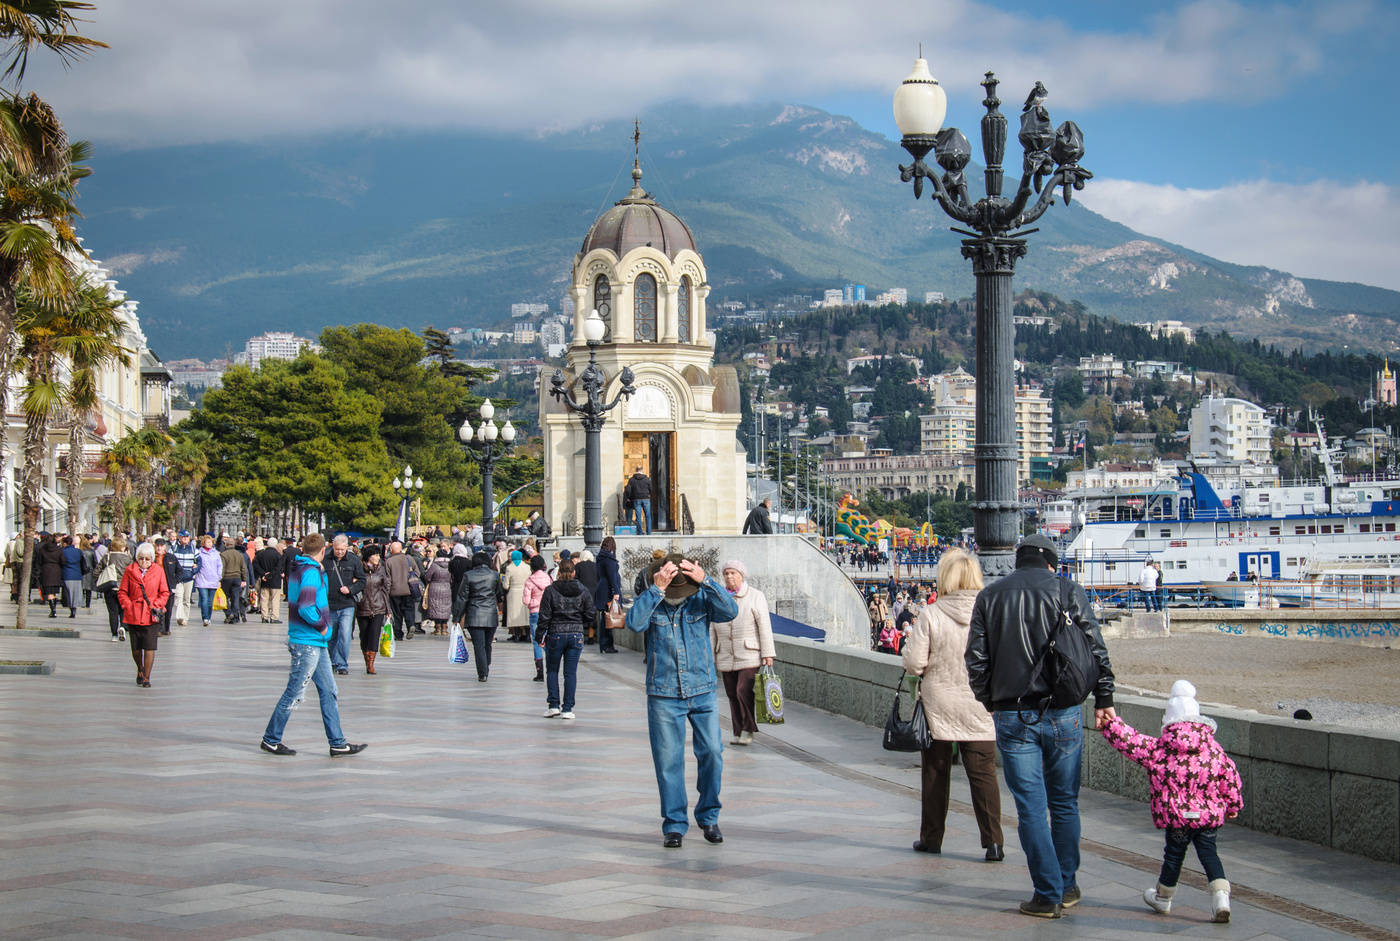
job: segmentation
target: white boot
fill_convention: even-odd
[[[1143,896],[1148,907],[1161,914],[1169,914],[1176,889],[1175,885],[1167,888],[1158,882],[1154,887],[1145,890]]]
[[[1212,880],[1208,883],[1208,890],[1210,894],[1213,914],[1213,923],[1228,923],[1230,919],[1230,883],[1224,878]]]

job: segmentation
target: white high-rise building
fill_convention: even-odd
[[[511,318],[516,319],[544,314],[548,312],[548,305],[541,303],[528,303],[522,302],[511,304]]]
[[[976,394],[974,378],[960,368],[931,378],[929,384],[936,404],[931,412],[920,416],[921,450],[926,453],[950,455],[973,454],[975,444]],[[1015,391],[1015,400],[1019,479],[1023,482],[1030,481],[1030,466],[1032,458],[1048,456],[1053,448],[1053,433],[1051,405],[1038,386],[1018,386]]]
[[[250,369],[256,369],[261,359],[273,359],[294,360],[305,347],[318,352],[321,346],[312,340],[296,336],[289,332],[269,332],[250,338],[246,341],[243,360]]]
[[[1271,435],[1273,424],[1262,407],[1241,399],[1211,396],[1202,400],[1192,411],[1189,426],[1190,451],[1193,456],[1203,456],[1225,461],[1244,461],[1260,464],[1268,464],[1271,456]]]
[[[943,292],[933,291],[926,291],[924,297],[924,303],[928,304],[935,303],[941,303],[945,300],[945,296]]]

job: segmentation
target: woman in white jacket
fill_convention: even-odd
[[[722,573],[725,586],[734,597],[738,607],[738,616],[732,621],[711,624],[711,637],[715,655],[715,663],[729,700],[733,731],[732,744],[749,745],[757,729],[754,692],[755,680],[759,667],[771,665],[775,656],[768,606],[764,593],[746,583],[747,571],[742,561],[731,560],[724,563]]]
[[[922,750],[922,806],[920,836],[912,845],[917,852],[940,853],[949,801],[952,749],[955,742],[969,780],[974,812],[986,861],[993,862],[1004,859],[999,790],[995,776],[996,734],[991,715],[971,693],[964,657],[972,609],[983,583],[978,560],[967,552],[955,549],[942,554],[937,571],[938,600],[921,611],[901,651],[906,672],[922,677],[921,697],[933,742],[932,747]]]

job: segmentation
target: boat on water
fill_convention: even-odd
[[[1132,586],[1148,559],[1161,564],[1162,585],[1169,589],[1219,587],[1221,601],[1245,597],[1256,581],[1283,605],[1283,597],[1348,598],[1346,578],[1360,571],[1359,586],[1400,577],[1400,478],[1371,475],[1344,477],[1336,471],[1337,450],[1328,447],[1322,424],[1316,421],[1322,474],[1320,479],[1285,483],[1257,476],[1208,474],[1191,464],[1173,480],[1123,493],[1080,495],[1074,525],[1064,534],[1063,560],[1075,577],[1088,587]],[[1332,580],[1321,575],[1336,572]]]
[[[1312,568],[1296,580],[1276,580],[1209,582],[1203,586],[1212,598],[1225,605],[1255,608],[1290,607],[1400,609],[1400,568],[1336,564]]]

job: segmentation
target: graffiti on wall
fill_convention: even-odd
[[[1216,632],[1238,636],[1261,634],[1269,637],[1337,640],[1400,639],[1400,623],[1392,621],[1329,621],[1325,622],[1262,622],[1255,624],[1232,622],[1217,622],[1215,626]]]

